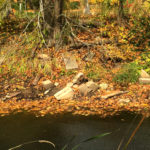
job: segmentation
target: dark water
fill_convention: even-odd
[[[123,146],[129,138],[129,137],[137,125],[141,118],[139,115],[135,119],[135,115],[124,114],[120,116],[111,118],[103,119],[98,118],[100,117],[86,117],[66,115],[52,116],[48,116],[36,118],[34,115],[28,114],[15,114],[17,115],[12,115],[0,118],[0,150],[7,150],[10,148],[23,143],[36,140],[47,140],[53,142],[56,146],[55,150],[60,150],[65,144],[69,144],[67,150],[71,150],[71,148],[78,144],[82,141],[96,135],[108,132],[112,132],[111,134],[101,138],[81,144],[78,148],[78,150],[116,150],[119,144],[124,137]],[[150,150],[150,119],[146,119],[143,123],[126,150]],[[16,150],[53,150],[53,147],[48,144],[44,143],[34,143],[32,144],[26,145],[22,147]],[[123,149],[121,146],[121,150]]]

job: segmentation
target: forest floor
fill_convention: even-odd
[[[139,83],[135,75],[137,70],[146,69],[150,67],[148,66],[144,68],[143,63],[145,66],[145,61],[149,62],[148,58],[143,58],[145,55],[145,51],[137,50],[143,48],[149,50],[149,40],[146,36],[146,29],[141,27],[135,34],[135,31],[138,27],[133,24],[132,18],[126,26],[120,26],[114,21],[105,20],[104,26],[93,26],[90,22],[88,30],[76,33],[76,38],[80,46],[70,46],[69,44],[56,51],[55,48],[41,48],[38,43],[37,45],[33,42],[35,37],[30,35],[31,31],[23,32],[22,31],[26,24],[23,19],[21,24],[17,21],[7,21],[2,25],[0,27],[0,50],[0,109],[0,115],[2,116],[14,113],[27,111],[28,112],[34,113],[38,116],[43,116],[47,114],[55,114],[70,113],[76,115],[96,115],[103,117],[116,115],[123,111],[127,111],[140,114],[146,114],[148,117],[150,113],[150,84],[143,85]],[[91,97],[79,95],[76,99],[68,100],[58,100],[53,96],[45,95],[41,85],[42,81],[50,79],[54,83],[59,83],[58,87],[61,88],[65,87],[67,83],[71,81],[78,72],[83,72],[87,78],[92,80],[98,84],[104,83],[108,85],[108,89],[98,89]],[[68,52],[75,56],[78,65],[78,69],[67,71],[61,54]],[[125,79],[120,76],[115,77],[119,74],[125,64],[132,64],[134,65],[128,68],[132,73],[127,74],[123,71],[123,77],[125,76]],[[126,91],[128,92],[106,99],[104,99],[100,96],[115,92],[117,91]],[[54,58],[51,60],[40,60],[37,58],[38,54],[45,54]],[[34,92],[29,91],[33,88],[32,84],[38,74],[41,74],[39,81],[34,87]],[[94,57],[86,62],[85,58],[89,53],[94,53]],[[19,96],[15,93],[27,90],[26,95]],[[142,33],[145,35],[145,39],[140,39]],[[44,68],[42,66],[44,61]],[[27,95],[31,93],[31,96]]]

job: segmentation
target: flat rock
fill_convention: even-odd
[[[150,78],[150,76],[146,71],[142,70],[141,70],[140,74],[140,78]]]
[[[76,69],[78,68],[78,65],[74,56],[73,55],[73,54],[67,52],[62,55],[64,60],[65,66],[67,70]]]
[[[139,78],[139,83],[144,84],[150,84],[150,78]]]
[[[55,86],[50,80],[46,80],[42,82],[42,85],[44,89],[51,89]]]
[[[72,88],[70,87],[65,87],[65,88],[55,94],[54,96],[57,100],[66,99],[72,99],[74,95],[74,92]]]

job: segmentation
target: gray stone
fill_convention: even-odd
[[[143,70],[141,70],[140,74],[140,78],[150,78],[150,75],[146,72]]]
[[[62,55],[64,60],[65,66],[67,70],[76,69],[78,68],[78,65],[74,56],[73,55],[73,54],[66,52],[68,53],[65,53]]]
[[[144,84],[150,84],[150,78],[139,78],[139,83]]]
[[[99,87],[97,84],[92,81],[90,81],[86,83],[87,87],[93,91],[93,92],[97,90]]]
[[[78,88],[80,94],[84,96],[88,95],[89,91],[90,93],[91,91],[87,86],[86,84],[81,84]]]
[[[73,84],[80,84],[81,82],[84,78],[84,74],[80,72],[81,73],[79,73],[75,76],[73,80]]]
[[[44,89],[51,89],[55,86],[54,85],[50,80],[46,80],[42,82],[42,85]]]
[[[81,84],[78,88],[79,91],[81,95],[86,96],[89,94],[94,92],[99,88],[97,84],[92,81],[90,81],[84,84]]]
[[[108,84],[106,83],[101,83],[99,86],[102,90],[106,90],[108,88]]]
[[[65,88],[58,92],[54,95],[57,100],[68,99],[72,99],[74,95],[74,92],[71,87],[65,87]]]

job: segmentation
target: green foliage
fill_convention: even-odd
[[[75,1],[70,3],[70,8],[73,9],[78,9],[80,6],[80,2],[79,1]]]
[[[85,67],[85,72],[87,76],[87,77],[95,81],[99,81],[103,76],[104,78],[104,76],[106,72],[106,70],[99,64],[96,65],[92,63],[87,63]]]
[[[138,65],[135,63],[132,63],[124,65],[120,71],[114,76],[113,81],[119,84],[124,84],[133,83],[137,82],[138,79],[140,74],[139,73],[139,69],[140,69],[139,65]]]
[[[134,50],[139,51],[144,51],[149,49],[150,45],[149,39],[150,35],[150,18],[148,17],[141,17],[139,18],[131,19],[130,24],[132,24],[132,25],[128,34],[128,40],[130,43],[131,44],[135,47]]]
[[[150,73],[150,52],[143,52],[141,55],[140,60],[137,59],[137,62],[141,65],[142,69],[143,69],[147,72]]]

